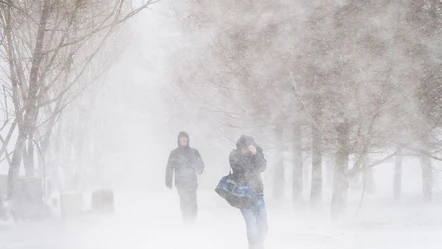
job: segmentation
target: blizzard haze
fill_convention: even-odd
[[[177,248],[223,248],[236,249],[247,248],[246,226],[239,210],[228,205],[214,190],[219,180],[229,172],[229,154],[242,134],[252,135],[264,151],[268,167],[262,174],[269,228],[264,248],[389,249],[437,249],[442,243],[441,134],[442,100],[442,2],[438,0],[302,1],[212,1],[208,0],[154,1],[70,1],[40,0],[30,4],[25,1],[0,1],[2,71],[0,77],[2,84],[1,113],[0,184],[0,248],[58,249]],[[198,179],[198,220],[193,226],[183,226],[177,189],[167,189],[164,181],[169,152],[177,147],[177,137],[180,130],[190,133],[190,147],[198,149],[206,169]],[[107,215],[90,212],[79,217],[61,218],[60,196],[67,193],[81,193],[85,201],[83,210],[91,210],[91,194],[98,189],[111,189],[114,194],[115,214]],[[22,217],[18,214],[22,207],[14,201],[20,189],[18,179],[37,178],[42,180],[42,200],[49,213],[36,217]],[[46,5],[50,5],[45,31],[38,31]],[[45,34],[39,53],[39,35]]]

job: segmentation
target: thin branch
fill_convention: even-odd
[[[148,6],[158,2],[160,2],[160,0],[155,1],[151,0],[150,0],[142,6],[128,14],[123,18],[122,19],[96,29],[80,38],[70,42],[65,43],[60,46],[56,48],[45,51],[42,53],[45,55],[55,51],[57,49],[58,49],[72,45],[76,44],[87,39],[97,33],[108,28],[111,28],[115,26],[123,23],[140,12],[141,11],[147,8]]]
[[[6,150],[9,143],[16,127],[17,123],[16,119],[15,121],[14,119],[13,123],[12,123],[6,138],[3,142],[2,147],[0,149],[0,158]]]

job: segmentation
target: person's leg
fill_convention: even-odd
[[[197,217],[198,210],[197,197],[197,190],[195,189],[191,189],[193,190],[189,190],[189,214],[192,222],[195,222]]]
[[[264,241],[268,231],[268,226],[266,210],[265,203],[264,199],[262,199],[257,202],[256,210],[255,208],[255,214],[257,226],[257,233],[258,247],[256,248],[264,248]]]
[[[246,225],[247,231],[247,235],[249,247],[250,249],[255,248],[258,242],[257,240],[258,232],[257,224],[255,215],[253,209],[241,209],[241,212],[244,218]]]
[[[178,189],[178,192],[180,200],[180,205],[183,221],[186,225],[189,221],[190,217],[190,211],[189,191],[186,189]]]

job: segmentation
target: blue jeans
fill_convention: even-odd
[[[264,247],[263,243],[268,230],[267,216],[266,212],[265,203],[263,197],[257,202],[256,206],[250,209],[242,209],[240,210],[245,220],[247,229],[247,235],[248,239],[249,249],[263,249]]]

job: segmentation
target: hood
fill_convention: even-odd
[[[184,137],[188,138],[188,143],[186,147],[189,147],[190,145],[190,138],[187,132],[183,131],[181,131],[178,136],[177,139],[177,143],[180,148],[179,139],[179,138]]]
[[[241,136],[237,141],[236,146],[237,150],[239,150],[243,148],[247,148],[251,145],[254,145],[256,148],[256,144],[253,137],[245,135],[241,135]]]

